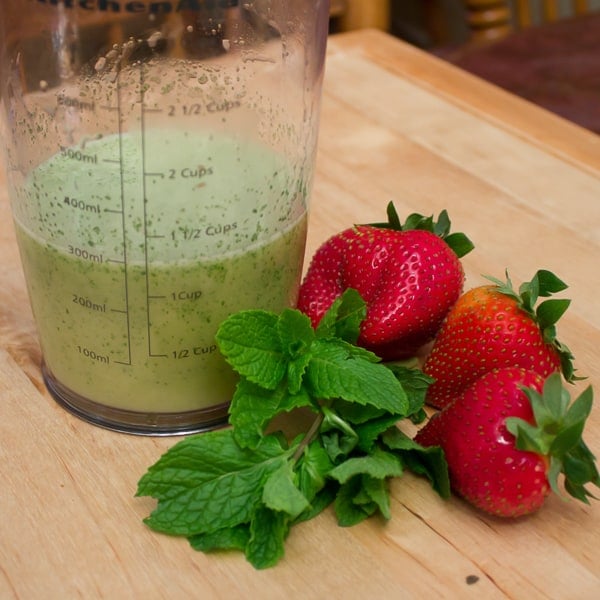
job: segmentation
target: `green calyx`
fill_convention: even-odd
[[[542,395],[533,389],[523,388],[531,404],[534,415],[535,424],[531,424],[519,418],[511,417],[506,419],[507,430],[516,437],[516,447],[521,450],[533,452],[549,457],[550,465],[547,475],[551,488],[559,495],[558,476],[563,473],[565,490],[573,497],[586,503],[594,497],[585,487],[588,483],[600,488],[600,477],[595,462],[595,458],[582,439],[585,423],[591,411],[593,402],[593,391],[590,385],[571,403],[570,395],[563,386],[560,373],[553,373],[545,382]]]
[[[387,207],[387,213],[388,221],[379,223],[371,223],[370,226],[384,229],[389,229],[397,231],[422,230],[433,233],[445,241],[459,259],[464,256],[474,249],[474,245],[468,237],[463,233],[460,232],[450,233],[451,223],[447,211],[443,210],[439,215],[436,222],[432,216],[425,216],[417,213],[413,213],[408,216],[404,224],[400,220],[393,202],[390,202]]]
[[[496,285],[499,292],[512,298],[516,301],[519,308],[525,312],[538,324],[545,343],[551,345],[560,357],[562,374],[569,383],[582,378],[575,376],[573,362],[574,356],[568,347],[557,339],[556,324],[569,307],[571,302],[569,299],[558,299],[552,298],[538,303],[539,298],[547,298],[568,288],[566,284],[553,273],[547,270],[538,270],[531,281],[522,283],[517,293],[506,270],[506,281],[489,276],[484,276]]]

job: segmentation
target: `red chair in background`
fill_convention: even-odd
[[[560,11],[566,4],[555,0],[464,0],[466,22],[470,32],[469,42],[456,48],[435,53],[460,67],[599,134],[600,130],[600,12],[586,0],[571,0],[569,12]]]

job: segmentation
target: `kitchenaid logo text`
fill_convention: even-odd
[[[76,8],[91,11],[115,13],[139,13],[162,14],[185,11],[194,11],[231,8],[239,5],[239,0],[188,0],[166,1],[150,1],[143,2],[139,0],[124,1],[120,0],[37,0],[38,4],[58,6],[63,4],[66,9]]]

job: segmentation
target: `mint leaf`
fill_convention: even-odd
[[[264,486],[262,501],[269,508],[276,511],[287,513],[293,520],[309,507],[310,503],[304,494],[296,487],[295,478],[295,473],[291,464],[287,462],[283,464],[268,477]]]
[[[366,304],[357,291],[352,288],[347,288],[341,296],[334,301],[319,323],[316,330],[317,336],[323,338],[332,337],[336,337],[355,345],[360,333],[360,326],[366,315]]]
[[[433,383],[434,379],[424,373],[420,369],[412,368],[397,364],[390,364],[388,366],[405,391],[409,401],[409,405],[407,415],[416,423],[422,422],[426,416],[422,409],[425,403],[425,397],[429,386]]]
[[[333,431],[321,434],[323,446],[333,464],[338,464],[347,458],[349,453],[353,450],[356,445],[357,438],[351,438],[339,431]]]
[[[324,418],[321,427],[321,435],[326,449],[333,462],[337,462],[337,460],[340,456],[345,457],[351,453],[358,443],[358,435],[348,423],[333,411],[326,407],[323,407]]]
[[[196,550],[201,551],[206,553],[224,550],[235,550],[244,551],[247,544],[250,538],[249,526],[245,524],[230,528],[221,529],[212,533],[195,535],[188,538],[191,546]]]
[[[315,338],[315,334],[308,317],[297,310],[285,309],[278,318],[276,328],[280,343],[280,347],[286,352],[289,358],[293,360],[309,352],[312,342]]]
[[[310,353],[306,353],[299,356],[288,363],[287,378],[288,376],[288,389],[290,394],[298,394],[302,388],[304,375],[312,357]]]
[[[387,448],[396,452],[404,465],[414,473],[426,477],[436,492],[443,498],[450,498],[451,490],[447,462],[443,450],[436,446],[424,448],[396,427],[392,427],[386,431],[382,437],[382,441]]]
[[[286,373],[286,357],[281,342],[277,327],[278,319],[277,315],[266,311],[254,310],[236,313],[223,322],[217,331],[216,338],[220,351],[232,367],[241,375],[245,377],[250,381],[268,389],[276,389]]]
[[[377,505],[374,501],[367,504],[360,501],[360,497],[363,493],[362,476],[356,476],[340,487],[334,505],[339,526],[348,527],[356,525],[373,515],[377,510]]]
[[[238,466],[241,462],[237,446],[232,438],[232,432],[228,430],[219,430],[200,435],[192,436],[181,441],[174,446],[155,463],[140,480],[138,484],[137,496],[151,496],[159,500],[168,500],[213,479]],[[275,449],[273,454],[277,454],[279,449]]]
[[[334,338],[327,341],[336,345],[347,352],[349,358],[360,359],[372,363],[381,363],[381,359],[373,352],[361,347],[353,345],[343,340]]]
[[[337,413],[342,418],[350,424],[356,425],[368,422],[372,420],[377,419],[386,415],[392,414],[382,409],[374,407],[370,405],[361,405],[339,399],[333,402],[332,407]],[[394,414],[397,420],[403,417],[403,414]]]
[[[285,389],[279,388],[275,390],[265,389],[243,378],[237,385],[229,410],[230,414],[229,419],[230,424],[234,427],[233,434],[238,444],[242,447],[255,448],[262,439],[264,429],[277,412],[283,397],[287,395]]]
[[[323,489],[319,491],[312,501],[310,507],[295,519],[293,523],[295,524],[306,521],[316,517],[335,501],[339,487],[335,482],[329,481]]]
[[[302,455],[297,464],[298,482],[298,487],[304,495],[312,503],[316,496],[325,486],[327,482],[326,478],[333,465],[320,440],[316,439],[305,447]]]
[[[387,479],[375,477],[365,474],[354,476],[341,486],[335,502],[335,510],[339,525],[346,527],[355,525],[378,512],[386,519],[391,518],[391,510],[388,483]]]
[[[390,501],[388,479],[383,479],[375,478],[368,476],[363,476],[362,481],[363,492],[367,495],[371,502],[375,504],[383,517],[388,521],[391,517],[391,510]]]
[[[287,356],[287,383],[290,393],[296,394],[300,391],[305,371],[311,357],[311,344],[316,337],[310,320],[307,316],[296,310],[286,309],[281,314],[277,322],[277,331],[281,346]]]
[[[245,550],[247,560],[257,569],[264,569],[274,566],[284,556],[284,542],[289,531],[289,525],[288,518],[283,513],[279,513],[263,506],[259,506],[253,516],[250,526],[250,537]]]
[[[379,448],[375,448],[372,454],[349,459],[330,471],[329,476],[344,484],[357,474],[365,474],[375,478],[382,479],[388,477],[401,476],[403,471],[401,462],[395,455]]]
[[[242,447],[254,448],[260,441],[266,428],[272,419],[278,414],[306,406],[311,406],[311,397],[302,389],[296,394],[290,394],[283,383],[275,390],[265,389],[242,378],[238,384],[231,403],[229,421],[234,428],[234,436],[237,443]]]
[[[365,452],[371,452],[375,445],[381,434],[385,433],[390,427],[394,427],[398,419],[395,415],[386,415],[376,419],[372,420],[361,425],[356,426],[355,429],[358,436],[358,448]]]
[[[313,396],[328,399],[341,398],[348,401],[383,409],[396,414],[406,413],[408,406],[406,395],[401,386],[388,368],[381,364],[369,362],[360,358],[352,358],[347,349],[333,340],[317,339],[313,345],[313,357],[307,369],[306,380],[307,389]]]
[[[231,429],[188,438],[168,451],[140,481],[137,496],[151,496],[159,500],[158,506],[145,521],[151,528],[165,533],[188,536],[201,533],[210,533],[247,522],[262,497],[263,488],[268,476],[278,469],[288,460],[290,452],[282,449],[276,436],[265,437],[255,450],[242,449],[236,443]]]

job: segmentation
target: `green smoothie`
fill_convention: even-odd
[[[302,268],[306,231],[306,207],[302,173],[295,173],[286,160],[264,147],[224,137],[198,136],[178,131],[152,131],[144,135],[107,136],[63,151],[35,169],[14,205],[17,235],[47,371],[66,390],[104,407],[143,413],[180,413],[204,410],[230,401],[235,384],[234,374],[219,353],[213,337],[219,325],[229,314],[242,309],[261,308],[277,311],[294,304]]]

